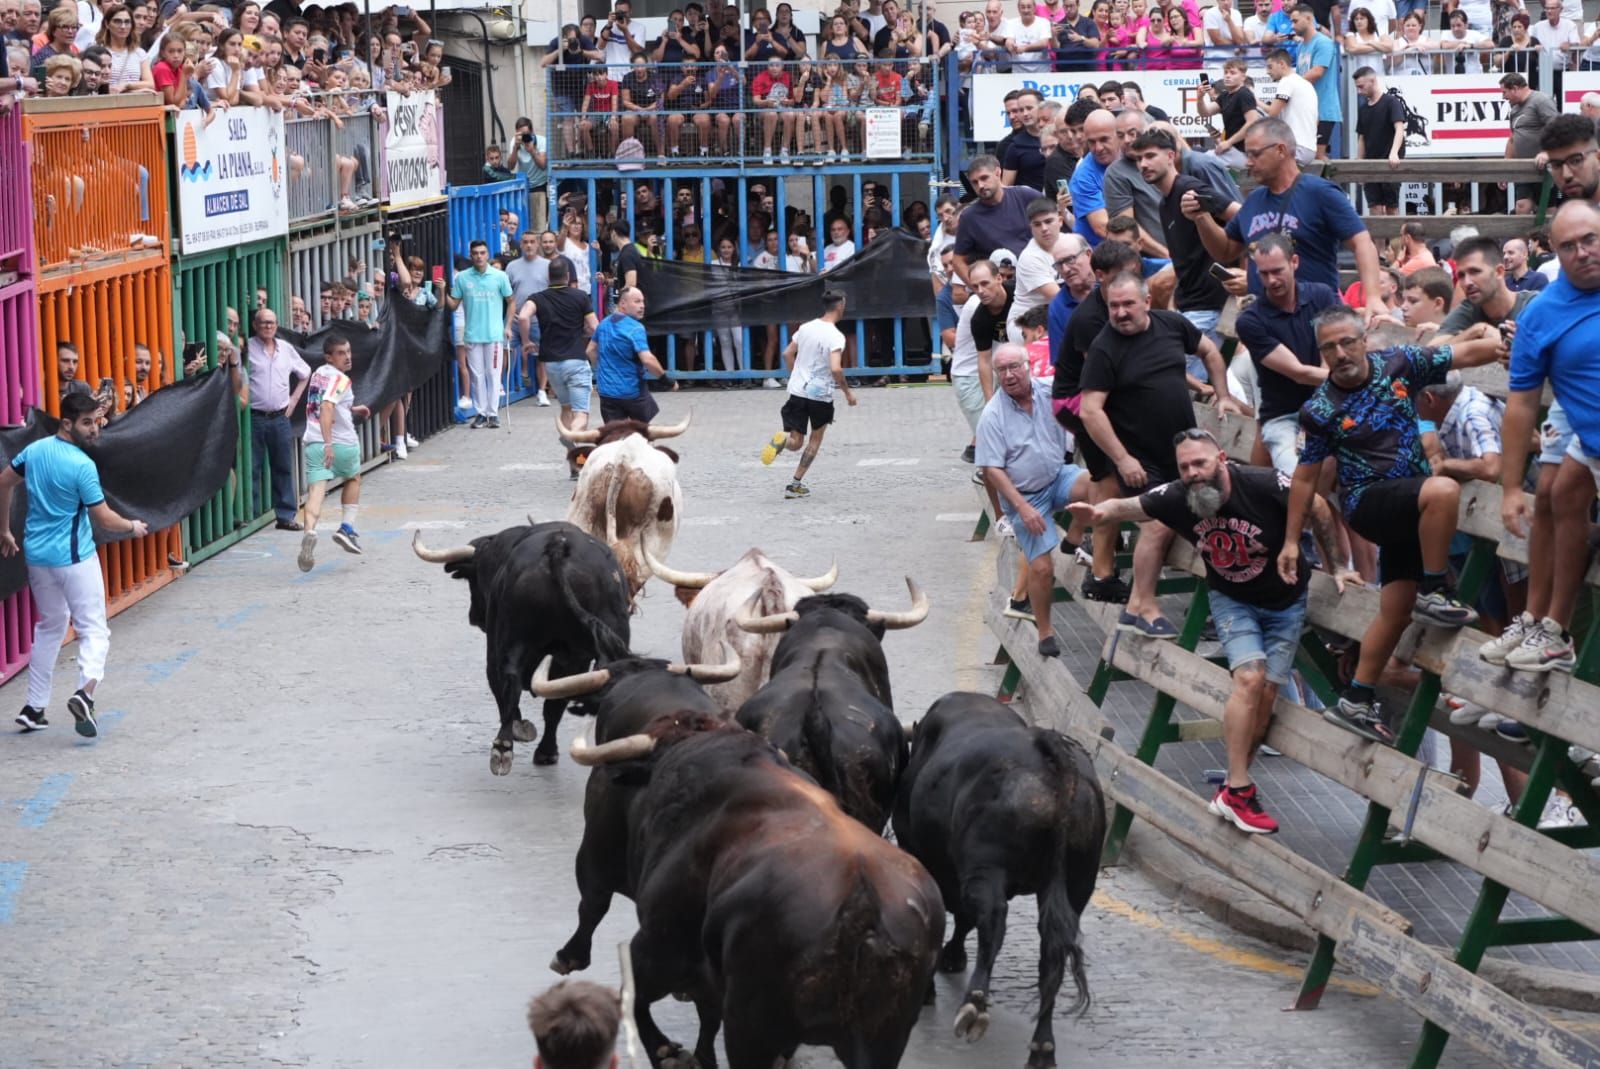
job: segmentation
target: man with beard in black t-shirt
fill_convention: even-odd
[[[1076,518],[1094,523],[1157,522],[1197,548],[1205,562],[1211,612],[1232,676],[1232,688],[1224,710],[1223,727],[1228,766],[1226,780],[1209,805],[1210,810],[1248,833],[1271,834],[1278,830],[1277,822],[1264,811],[1248,770],[1258,746],[1264,740],[1279,687],[1289,680],[1306,615],[1309,565],[1299,556],[1290,582],[1278,572],[1277,562],[1285,538],[1290,478],[1274,469],[1245,466],[1229,460],[1209,431],[1192,428],[1180,432],[1174,448],[1179,477],[1136,496],[1121,498],[1098,505],[1070,504],[1068,508]],[[1332,512],[1319,497],[1312,506],[1311,523],[1327,561],[1334,560]],[[1354,573],[1334,575],[1340,592]]]
[[[1224,361],[1218,348],[1184,317],[1168,310],[1151,311],[1148,288],[1138,275],[1124,272],[1102,287],[1110,322],[1089,348],[1082,375],[1080,417],[1088,434],[1112,461],[1124,495],[1177,477],[1173,436],[1195,425],[1190,377],[1185,372],[1186,354],[1198,353],[1216,384],[1217,411],[1224,417],[1244,411],[1228,393]],[[1159,523],[1143,524],[1135,550],[1132,592],[1126,610],[1119,617],[1117,629],[1151,638],[1174,639],[1178,631],[1161,613],[1155,585],[1171,540],[1171,532]]]

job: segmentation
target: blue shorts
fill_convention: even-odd
[[[1538,459],[1541,464],[1559,465],[1567,454],[1573,440],[1573,431],[1560,403],[1553,400],[1539,429],[1541,449]]]
[[[1001,499],[1002,509],[1013,527],[1016,539],[1027,560],[1031,561],[1047,554],[1059,544],[1060,532],[1053,521],[1054,514],[1072,500],[1073,491],[1080,479],[1088,477],[1086,470],[1074,464],[1064,462],[1052,484],[1032,493],[1022,493],[1025,500],[1045,518],[1045,530],[1037,536],[1029,532],[1008,501]]]
[[[590,398],[593,370],[587,360],[568,359],[545,364],[546,380],[554,392],[559,406],[569,408],[575,412],[589,413],[590,409]]]
[[[1288,607],[1278,610],[1265,609],[1236,600],[1212,588],[1208,588],[1211,614],[1231,672],[1259,661],[1265,662],[1266,681],[1281,686],[1289,681],[1307,612],[1307,592],[1303,591],[1299,599]]]
[[[1220,317],[1220,310],[1191,310],[1180,313],[1205,336],[1220,348],[1222,339],[1216,330]],[[1209,383],[1209,373],[1202,359],[1196,354],[1186,354],[1186,371],[1200,381]]]

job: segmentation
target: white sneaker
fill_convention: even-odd
[[[769,377],[762,380],[762,389],[781,389],[785,387],[778,379]]]
[[[402,460],[408,459],[408,447],[404,437],[396,438],[393,443],[396,458]]]
[[[403,437],[408,448],[414,449],[420,447],[420,441],[409,434],[407,434]]]
[[[1507,655],[1522,644],[1528,633],[1537,622],[1531,614],[1524,612],[1513,619],[1501,634],[1482,644],[1479,649],[1479,657],[1488,663],[1499,666],[1505,665]]]
[[[769,166],[773,164],[774,159],[772,151],[769,149],[764,150],[763,157],[763,164]]]
[[[1000,538],[1015,538],[1014,530],[1010,521],[1006,517],[1002,517],[994,522],[994,528]]]
[[[781,163],[788,165],[791,161],[791,156],[789,148],[785,147],[780,150],[779,158]]]
[[[824,159],[826,163],[833,163],[837,161],[838,157],[837,153],[831,149],[826,152]]]
[[[1446,695],[1445,699],[1449,714],[1449,719],[1452,724],[1463,726],[1477,724],[1484,715],[1484,711],[1481,707],[1450,695]]]
[[[1484,712],[1477,722],[1477,726],[1482,730],[1487,731],[1494,731],[1497,726],[1502,722],[1509,719],[1501,714],[1494,712]]]
[[[547,394],[545,390],[538,390],[536,397],[538,407],[549,407],[550,403]]]

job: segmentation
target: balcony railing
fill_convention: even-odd
[[[765,62],[690,63],[636,67],[609,85],[593,76],[598,68],[614,75],[622,69],[576,66],[547,68],[549,159],[554,167],[638,166],[814,165],[855,161],[933,162],[938,148],[939,94],[934,65],[911,60],[856,60],[840,64],[837,78],[824,77],[829,64],[817,60],[770,65]]]

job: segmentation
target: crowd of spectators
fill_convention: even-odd
[[[1581,585],[1598,469],[1561,401],[1587,409],[1575,339],[1543,325],[1547,293],[1552,316],[1577,314],[1591,301],[1592,250],[1600,246],[1600,172],[1593,117],[1544,108],[1520,71],[1502,76],[1503,92],[1516,113],[1506,151],[1549,170],[1563,207],[1552,225],[1501,241],[1480,237],[1467,217],[1441,243],[1419,222],[1406,222],[1393,242],[1375,242],[1343,189],[1301,171],[1321,138],[1313,88],[1297,121],[1292,100],[1295,56],[1275,52],[1275,101],[1255,99],[1244,62],[1229,61],[1200,99],[1225,124],[1211,151],[1197,151],[1120,79],[1083,87],[1074,102],[1047,101],[1027,88],[1008,97],[1009,136],[967,165],[972,200],[940,202],[928,260],[957,403],[974,435],[963,450],[1004,534],[1033,519],[1031,487],[996,478],[993,442],[985,465],[981,425],[997,407],[1026,414],[1044,396],[1088,475],[1087,500],[1060,547],[1085,565],[1084,597],[1125,604],[1118,629],[1164,640],[1178,635],[1149,592],[1174,529],[1164,505],[1145,492],[1165,480],[1186,480],[1172,454],[1195,425],[1194,405],[1253,411],[1259,434],[1249,455],[1228,459],[1281,472],[1291,539],[1323,509],[1330,520],[1316,531],[1328,571],[1383,588],[1383,611],[1360,643],[1337,643],[1343,691],[1328,717],[1370,738],[1394,739],[1376,688],[1416,686],[1415,673],[1391,657],[1400,633],[1414,618],[1442,628],[1472,622],[1492,637],[1481,656],[1516,671],[1572,670],[1571,593]],[[1528,568],[1501,562],[1469,605],[1453,589],[1471,542],[1453,535],[1461,484],[1474,479],[1503,484],[1507,531],[1531,537]],[[1363,155],[1398,158],[1407,116],[1387,108],[1378,69],[1357,71]],[[1143,521],[1149,552],[1135,555],[1131,584],[1116,571],[1116,534],[1106,517]],[[1452,721],[1520,742],[1528,738],[1519,722],[1451,698]],[[1035,614],[1028,569],[1022,570],[1008,613],[1036,622],[1044,654],[1058,649],[1046,614]],[[1497,360],[1511,368],[1509,401],[1464,382],[1460,369]],[[1475,790],[1480,760],[1469,734],[1452,737],[1448,766]],[[1277,827],[1239,796],[1220,807],[1255,831]],[[1219,319],[1232,320],[1239,347],[1224,374],[1216,358]],[[1301,37],[1330,39],[1304,4],[1285,13]],[[1547,826],[1579,819],[1560,795],[1545,814]],[[1398,201],[1368,186],[1369,212],[1386,215]],[[1380,444],[1348,431],[1369,422],[1393,434]],[[1515,802],[1524,775],[1504,764],[1500,775]],[[1540,424],[1539,391],[1548,383],[1559,402]],[[1251,176],[1254,189],[1244,197],[1227,168]],[[1020,375],[1052,384],[1043,394],[1007,377]],[[1540,324],[1538,341],[1522,345],[1531,318]],[[1515,202],[1538,195],[1533,185],[1510,191]],[[1027,556],[1036,558],[1040,540],[1030,524]],[[1531,515],[1520,505],[1522,488],[1535,492]],[[1340,256],[1357,278],[1342,285]]]

